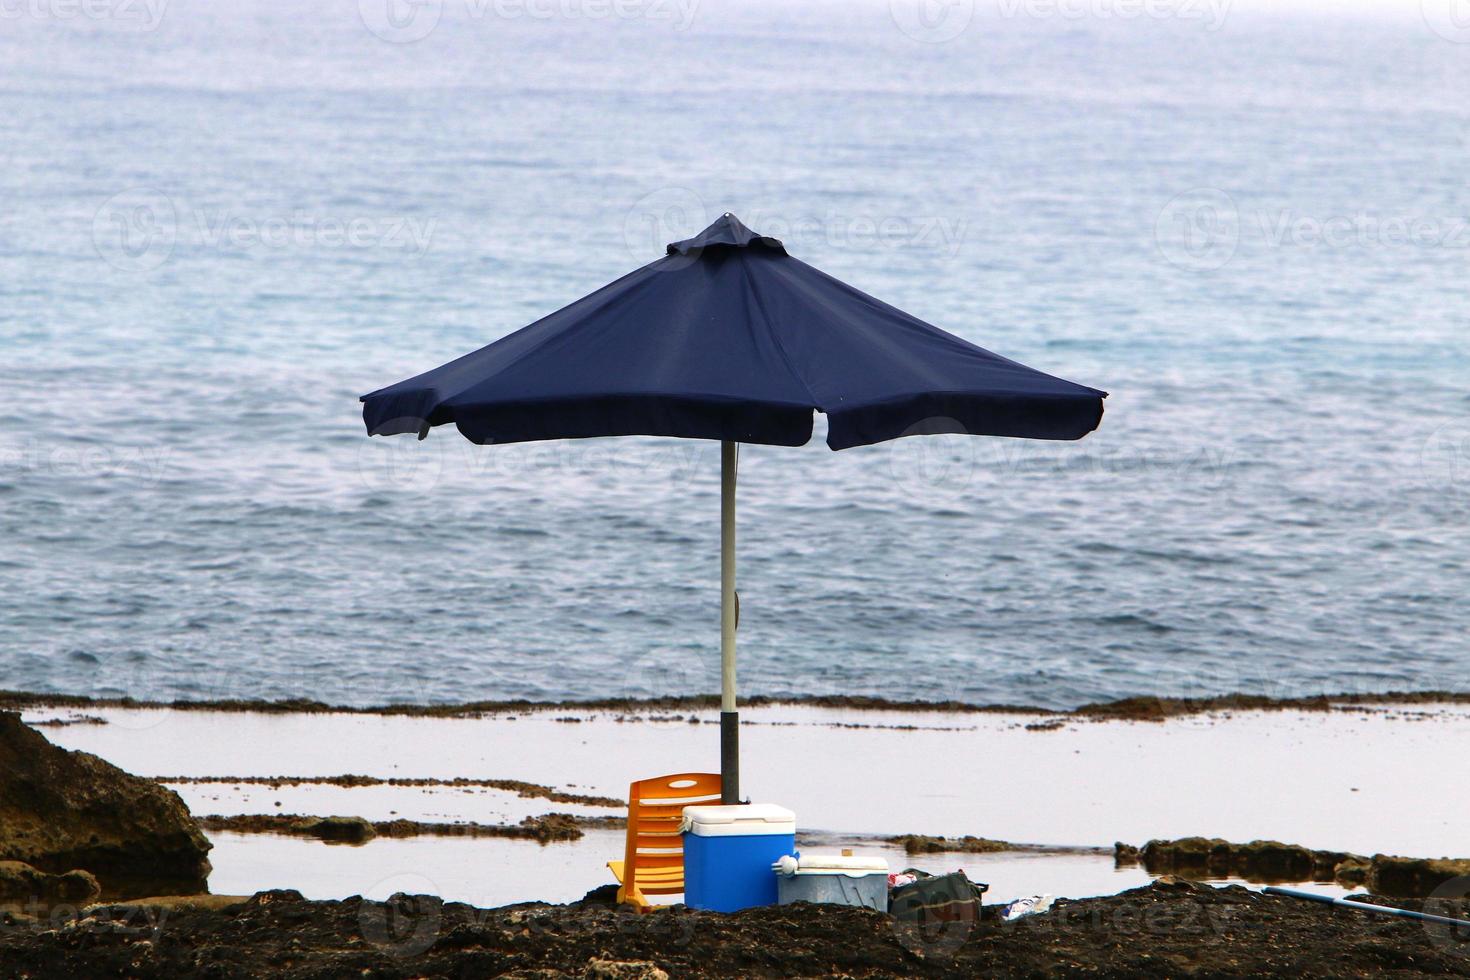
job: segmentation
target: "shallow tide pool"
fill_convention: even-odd
[[[1470,737],[1470,710],[1460,705],[1404,708],[1222,713],[1172,719],[1161,723],[1064,721],[1057,729],[1035,730],[1040,715],[912,713],[771,707],[745,711],[742,787],[752,799],[790,807],[809,851],[848,846],[885,854],[892,868],[964,869],[999,899],[1044,892],[1075,897],[1114,892],[1149,880],[1139,868],[1114,869],[1111,844],[1198,835],[1236,840],[1273,839],[1310,847],[1425,857],[1461,854],[1457,817],[1470,803],[1470,787],[1454,779],[1456,747]],[[717,731],[712,712],[673,717],[569,710],[448,719],[354,714],[277,714],[108,708],[90,712],[107,723],[45,727],[47,738],[64,747],[92,751],[134,773],[187,777],[325,777],[351,773],[383,777],[516,779],[582,795],[624,796],[631,778],[716,767]],[[480,904],[570,900],[609,880],[604,864],[621,853],[621,831],[592,830],[574,843],[432,837],[375,840],[359,847],[268,835],[214,833],[212,890],[220,894],[286,886],[319,898],[419,890]],[[491,788],[236,784],[174,783],[195,814],[290,813],[509,824],[540,813],[617,814],[618,808],[561,803]],[[995,854],[906,855],[880,838],[905,833],[984,836],[1044,848]],[[71,718],[71,710],[37,709],[27,719]]]

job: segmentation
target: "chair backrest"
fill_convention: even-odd
[[[683,841],[680,831],[683,807],[693,805],[715,805],[721,803],[721,778],[718,774],[700,773],[681,773],[635,781],[630,786],[625,856],[626,882],[634,883],[643,894],[676,894],[683,891],[682,872],[684,862]]]

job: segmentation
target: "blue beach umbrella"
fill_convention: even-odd
[[[814,411],[828,416],[828,447],[838,450],[919,434],[955,433],[1075,441],[1098,427],[1107,393],[1048,375],[975,346],[859,291],[788,255],[780,240],[755,234],[728,212],[693,238],[668,245],[665,256],[477,351],[361,398],[369,435],[419,434],[449,422],[475,444],[630,435],[677,436],[721,441],[721,623],[722,645],[721,768],[725,803],[739,802],[738,725],[735,677],[735,486],[738,443],[798,446],[810,441]]]

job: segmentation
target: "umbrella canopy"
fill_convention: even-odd
[[[815,410],[828,416],[828,444],[834,451],[909,435],[949,432],[1042,439],[1079,439],[1099,426],[1105,393],[1036,371],[935,328],[788,255],[780,240],[756,235],[729,213],[689,240],[671,244],[664,257],[488,346],[422,374],[362,397],[369,434],[426,433],[428,428],[453,421],[466,438],[481,444],[598,436],[658,435],[794,446],[810,441]]]
[[[956,433],[1061,440],[1078,440],[1099,426],[1107,393],[1054,377],[989,352],[894,308],[788,255],[780,240],[755,234],[728,212],[694,238],[668,245],[665,256],[501,340],[415,377],[361,397],[368,434],[428,433],[431,427],[451,422],[476,444],[646,434],[722,441],[721,576],[722,689],[721,746],[722,793],[726,803],[738,803],[738,717],[735,696],[735,486],[738,443],[801,446],[811,439],[814,411],[828,416],[828,447],[839,450],[917,434]]]

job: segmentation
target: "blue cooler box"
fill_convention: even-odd
[[[778,889],[773,863],[794,851],[795,817],[791,811],[769,804],[684,807],[682,825],[684,846],[685,902],[690,908],[727,912],[753,907],[778,904]]]

